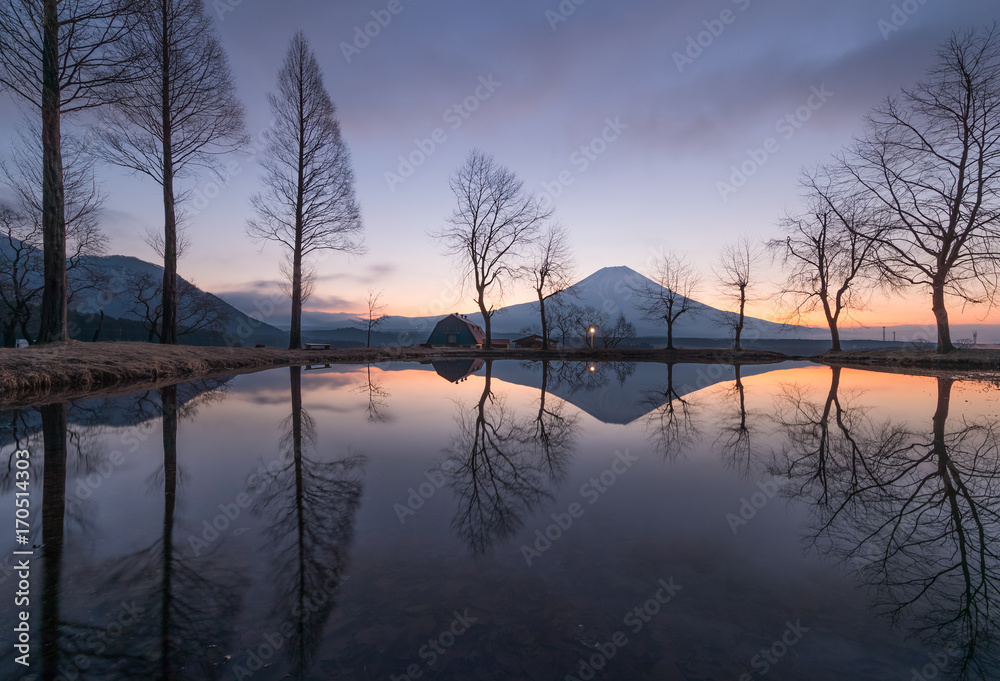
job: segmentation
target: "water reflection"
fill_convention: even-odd
[[[42,514],[42,546],[44,561],[42,591],[42,681],[54,681],[59,674],[59,664],[61,660],[60,615],[63,559],[67,446],[67,409],[65,403],[46,405],[40,409],[44,447],[44,466],[42,484],[43,503]]]
[[[532,418],[525,418],[510,407],[505,394],[493,391],[492,382],[493,361],[485,361],[485,380],[482,394],[474,405],[458,404],[456,411],[456,433],[449,448],[449,455],[437,473],[443,476],[456,497],[458,508],[451,525],[473,555],[484,554],[516,533],[540,504],[553,499],[554,486],[563,477],[565,468],[571,456],[575,439],[575,418],[565,415],[561,406],[545,407],[549,366],[543,366],[543,387],[538,413]]]
[[[815,405],[800,391],[790,387],[783,396],[782,423],[791,444],[771,469],[773,473],[788,476],[787,496],[811,504],[808,540],[813,549],[841,560],[874,595],[876,609],[911,629],[935,655],[936,674],[954,678],[993,678],[1000,663],[997,647],[997,600],[1000,578],[997,540],[1000,530],[1000,428],[996,420],[984,417],[949,419],[953,378],[938,378],[936,407],[928,432],[891,419],[879,419],[871,410],[839,395],[840,370],[833,369],[830,389],[824,402]]]
[[[526,364],[495,362],[443,368],[460,382],[442,381],[429,366],[339,367],[320,372],[284,370],[240,377],[229,393],[212,384],[170,387],[127,397],[0,413],[0,445],[31,448],[36,492],[45,492],[36,519],[36,674],[46,679],[377,678],[402,677],[415,663],[423,678],[563,678],[622,626],[621,615],[648,601],[659,578],[673,576],[686,588],[609,661],[606,678],[739,678],[790,617],[813,631],[774,667],[774,678],[905,678],[935,659],[934,678],[995,678],[1000,661],[996,650],[997,532],[1000,521],[1000,400],[965,383],[815,367],[764,374],[760,367],[633,366],[615,367],[554,361]],[[466,610],[478,621],[431,664],[419,652]],[[787,506],[768,500],[736,534],[724,518],[765,487],[785,495]],[[611,475],[615,451],[629,449],[635,458],[591,507],[580,486]],[[393,508],[429,478],[435,489],[403,524]],[[538,529],[556,537],[543,557],[527,566],[518,547],[536,541]],[[546,526],[574,503],[585,505],[570,529],[549,533]],[[0,678],[21,678],[9,654],[0,653]],[[0,493],[14,492],[8,471],[0,471]],[[836,638],[853,652],[825,645]],[[223,506],[240,516],[228,523]]]
[[[316,455],[317,443],[315,421],[303,406],[301,370],[293,366],[290,370],[291,413],[283,424],[278,459],[262,473],[255,473],[247,484],[251,490],[259,490],[260,497],[253,510],[265,521],[264,541],[260,548],[272,561],[270,580],[276,590],[266,631],[260,632],[262,640],[286,656],[292,677],[303,678],[315,654],[326,623],[334,609],[335,599],[348,564],[348,551],[353,538],[355,515],[359,507],[363,490],[362,480],[367,457],[355,454],[329,462]],[[242,660],[252,669],[251,660]]]
[[[650,443],[656,453],[661,457],[668,460],[674,459],[694,446],[701,436],[696,418],[697,404],[679,393],[674,382],[674,364],[667,364],[667,382],[643,393],[642,402],[648,410],[645,420]]]
[[[388,405],[388,400],[391,396],[391,392],[384,386],[381,380],[372,376],[370,363],[365,368],[365,374],[361,383],[357,386],[356,391],[367,397],[366,415],[368,422],[373,423],[385,422],[391,418],[386,412]]]
[[[101,609],[108,613],[129,605],[119,616],[123,621],[123,633],[107,644],[94,648],[93,632],[77,632],[75,648],[97,652],[88,672],[96,678],[117,679],[146,678],[167,681],[194,677],[206,679],[222,678],[224,658],[218,650],[229,648],[235,636],[230,617],[240,609],[245,582],[226,561],[218,546],[193,554],[179,549],[176,533],[178,492],[182,479],[178,453],[178,430],[180,422],[197,417],[199,401],[180,402],[178,393],[196,391],[200,386],[169,386],[156,391],[155,399],[147,392],[136,401],[136,413],[144,414],[153,407],[159,411],[162,436],[162,463],[149,478],[149,490],[163,498],[161,534],[145,547],[125,556],[109,567],[97,592],[107,599]],[[122,593],[132,597],[131,602],[118,605]],[[110,649],[116,653],[110,660],[105,654]]]

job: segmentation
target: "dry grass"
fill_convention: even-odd
[[[902,349],[885,349],[849,351],[838,353],[828,353],[811,358],[813,361],[833,366],[838,366],[870,369],[889,372],[934,376],[946,375],[961,378],[969,378],[995,380],[1000,376],[1000,349],[978,348],[965,349],[942,355],[933,350]]]
[[[450,349],[413,347],[317,351],[183,346],[167,346],[143,343],[91,343],[70,342],[24,349],[0,349],[0,406],[32,405],[91,396],[137,391],[189,380],[246,373],[277,367],[313,364],[358,364],[391,361],[429,361],[436,359],[479,357],[496,359],[718,363],[760,364],[788,360],[787,356],[772,352],[717,350],[666,350],[580,349],[563,351]]]

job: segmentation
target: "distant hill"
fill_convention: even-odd
[[[74,339],[91,340],[95,331],[101,326],[101,340],[146,340],[140,317],[132,311],[133,300],[127,289],[127,283],[132,276],[146,274],[154,281],[162,281],[163,273],[162,267],[131,256],[112,255],[86,257],[81,260],[81,265],[88,270],[102,273],[106,280],[99,288],[82,290],[70,302],[70,323],[75,330]],[[207,298],[227,311],[229,320],[225,328],[201,331],[181,337],[179,341],[206,345],[222,345],[237,341],[246,347],[260,344],[287,346],[288,334],[274,326],[255,320],[217,296],[194,287],[196,296]],[[39,273],[37,282],[29,282],[30,286],[41,286]],[[0,243],[0,252],[11,247],[5,243]],[[102,310],[105,316],[103,323],[99,320]]]

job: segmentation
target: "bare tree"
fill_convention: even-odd
[[[632,288],[646,319],[661,321],[667,325],[667,349],[674,349],[673,338],[674,326],[683,315],[693,313],[697,306],[693,298],[700,282],[698,274],[682,255],[672,252],[658,254],[654,261],[651,276],[643,279]]]
[[[867,306],[871,290],[877,279],[877,240],[869,237],[877,233],[877,217],[871,213],[863,198],[845,193],[835,187],[825,170],[819,174],[805,178],[807,190],[806,209],[798,215],[790,215],[783,220],[784,238],[768,241],[768,249],[781,259],[787,274],[781,290],[782,302],[790,306],[787,320],[798,322],[805,316],[821,309],[831,333],[832,351],[841,352],[839,324],[843,316]]]
[[[573,268],[573,259],[567,231],[560,225],[554,225],[549,228],[535,246],[529,264],[525,266],[525,271],[538,298],[541,327],[542,350],[549,350],[549,321],[546,315],[546,300],[566,289],[572,284]]]
[[[342,138],[335,107],[325,86],[319,65],[304,33],[299,31],[292,39],[277,80],[278,92],[267,96],[275,123],[264,135],[268,145],[263,160],[265,190],[251,199],[257,217],[248,222],[248,232],[255,240],[277,242],[286,249],[286,274],[292,304],[290,339],[290,349],[301,348],[301,321],[304,281],[309,270],[308,258],[321,251],[339,251],[360,254],[363,250],[358,237],[363,228],[360,210],[354,191],[355,180],[348,148]]]
[[[164,209],[162,306],[163,310],[161,344],[176,344],[178,333],[178,235],[177,205],[182,197],[177,181],[199,168],[214,168],[217,156],[234,150],[244,144],[244,110],[237,97],[227,56],[201,0],[143,0],[141,21],[117,47],[124,57],[137,61],[138,78],[115,85],[115,105],[102,113],[100,135],[103,156],[109,161],[155,180],[161,187]]]
[[[578,305],[568,302],[565,295],[559,295],[552,299],[548,314],[552,331],[560,337],[562,347],[566,346],[567,338],[573,336],[581,324],[582,308]]]
[[[613,348],[618,346],[625,340],[629,338],[633,338],[637,335],[636,328],[632,323],[628,321],[624,313],[620,313],[616,321],[613,325],[607,325],[601,331],[601,343],[604,348]]]
[[[177,333],[179,337],[201,331],[224,331],[226,325],[230,320],[229,308],[223,301],[215,296],[200,290],[193,284],[179,277],[178,286]],[[147,335],[148,342],[161,341],[163,332],[162,280],[147,272],[132,272],[126,278],[124,291],[129,300],[130,310],[142,323]]]
[[[130,79],[132,59],[111,48],[132,30],[136,17],[136,0],[4,0],[0,6],[0,84],[41,113],[41,210],[43,258],[43,290],[41,304],[39,342],[55,342],[69,339],[66,261],[66,233],[61,126],[63,116],[105,104],[114,94],[107,85]]]
[[[371,335],[389,319],[389,315],[384,314],[387,306],[381,302],[381,297],[383,292],[375,289],[369,289],[366,300],[366,312],[355,321],[367,332],[366,341],[366,347],[371,347]]]
[[[6,310],[0,314],[5,323],[15,323],[29,342],[36,340],[27,328],[44,296],[43,183],[41,137],[36,126],[30,124],[20,131],[13,142],[10,156],[0,161],[0,184],[8,187],[14,195],[16,207],[0,208],[3,214],[0,218],[0,271],[4,275],[0,287],[0,301]],[[99,286],[106,277],[103,271],[91,258],[106,251],[106,237],[100,229],[100,209],[105,198],[96,183],[93,158],[89,155],[86,141],[65,135],[62,140],[64,224],[68,304],[82,291]],[[14,343],[12,337],[5,342]]]
[[[721,252],[715,274],[721,293],[729,306],[738,310],[738,312],[725,311],[718,322],[732,331],[734,339],[734,349],[741,350],[741,338],[745,325],[747,303],[753,301],[753,292],[758,283],[758,272],[763,256],[763,252],[759,244],[747,235],[742,235],[733,242],[726,244]]]
[[[952,35],[939,51],[936,63],[916,86],[886,100],[867,116],[867,132],[841,160],[861,190],[877,202],[890,228],[873,236],[879,247],[879,266],[895,285],[929,287],[937,329],[937,352],[953,351],[946,302],[949,295],[968,303],[994,304],[1000,280],[1000,40],[1000,26],[995,23],[988,28]]]
[[[450,186],[458,205],[448,220],[448,225],[434,236],[443,243],[448,254],[456,257],[463,269],[464,281],[474,288],[477,304],[483,317],[487,349],[492,347],[491,320],[506,287],[518,274],[519,260],[534,241],[542,224],[551,217],[551,211],[545,209],[537,196],[525,190],[523,181],[512,171],[498,163],[493,156],[478,149],[472,149],[462,167],[450,178]]]
[[[14,347],[17,328],[21,329],[25,339],[29,338],[27,326],[33,307],[41,296],[41,275],[42,263],[38,250],[41,235],[37,223],[6,205],[0,204],[0,304],[0,324],[4,337],[4,347]]]

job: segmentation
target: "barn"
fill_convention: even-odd
[[[437,323],[429,337],[426,344],[432,346],[471,347],[481,346],[485,344],[486,336],[482,328],[463,315],[457,314],[452,314]]]

